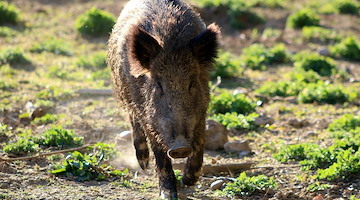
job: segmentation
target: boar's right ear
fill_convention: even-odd
[[[146,73],[149,72],[151,59],[153,59],[160,52],[161,48],[159,44],[156,40],[156,39],[151,36],[146,32],[140,28],[134,26],[129,43],[130,44],[129,49],[129,53],[130,53],[129,57],[130,65],[130,72],[133,76],[137,77]]]
[[[202,64],[205,64],[212,63],[217,56],[217,52],[219,44],[218,45],[218,40],[220,32],[219,28],[216,24],[212,24],[208,26],[206,30],[202,32],[197,36],[190,41],[190,47],[194,54]]]

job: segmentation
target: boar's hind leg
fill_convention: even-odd
[[[159,175],[160,196],[163,199],[177,199],[177,193],[176,180],[172,167],[171,161],[164,150],[163,151],[162,145],[157,142],[152,141],[152,150],[153,150],[156,162],[158,177]]]
[[[131,120],[131,122],[133,129],[133,141],[136,152],[136,156],[138,160],[138,162],[141,168],[144,170],[148,167],[149,161],[149,151],[147,143],[147,141],[145,133],[143,129],[137,120],[133,117]]]
[[[182,179],[182,183],[186,185],[194,185],[197,181],[201,173],[201,171],[203,160],[204,147],[204,143],[202,139],[199,139],[195,144],[193,153],[187,160],[184,171],[184,175]]]

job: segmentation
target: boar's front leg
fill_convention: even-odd
[[[142,169],[144,170],[148,167],[149,161],[149,151],[148,147],[145,133],[139,122],[137,121],[136,117],[132,116],[131,119],[130,119],[133,130],[133,142],[136,152],[136,156],[139,164]]]
[[[177,199],[177,193],[176,180],[172,167],[171,161],[169,157],[168,157],[161,144],[159,143],[155,140],[151,140],[152,150],[153,150],[156,162],[158,177],[159,175],[160,196],[163,199]]]
[[[205,129],[199,128],[200,129],[196,129],[194,136],[193,147],[193,152],[191,156],[187,159],[187,162],[184,169],[184,175],[182,179],[182,183],[185,185],[193,185],[197,182],[200,175],[201,175],[201,171],[203,162],[204,146],[204,133]]]

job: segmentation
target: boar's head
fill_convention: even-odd
[[[188,157],[194,148],[193,137],[202,137],[205,125],[205,118],[209,100],[209,90],[208,83],[211,66],[217,54],[219,29],[216,25],[212,24],[196,36],[189,39],[184,39],[183,44],[176,47],[170,42],[165,42],[155,38],[141,28],[135,27],[129,42],[128,55],[130,66],[130,74],[136,77],[142,77],[144,81],[141,87],[141,94],[144,104],[144,111],[145,125],[160,142],[168,153],[168,156],[174,158],[181,158]],[[183,41],[174,41],[179,44]]]

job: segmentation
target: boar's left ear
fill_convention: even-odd
[[[197,36],[190,41],[190,47],[192,50],[194,55],[199,59],[200,63],[205,64],[213,62],[214,60],[217,56],[217,51],[219,44],[218,45],[218,40],[220,32],[220,30],[218,26],[214,24],[212,24],[208,26],[206,30],[202,32]]]
[[[136,77],[137,77],[148,72],[149,72],[150,67],[150,63],[153,58],[157,56],[161,49],[161,47],[157,41],[156,40],[156,39],[151,36],[146,32],[140,28],[136,27],[134,27],[132,34],[131,34],[129,51],[130,55],[129,54],[130,68],[130,73]]]

